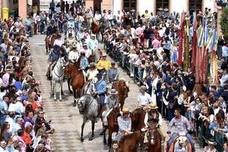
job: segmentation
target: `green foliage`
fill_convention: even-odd
[[[221,25],[221,29],[225,39],[227,39],[228,37],[228,7],[225,7],[223,10],[220,22]]]

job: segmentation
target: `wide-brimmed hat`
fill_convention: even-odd
[[[125,106],[122,110],[122,113],[125,114],[130,112],[130,110],[126,107]]]
[[[111,95],[115,95],[119,93],[115,90],[117,89],[111,89],[110,93]]]
[[[153,103],[149,104],[149,108],[153,110],[158,109],[158,105],[157,107],[156,103],[151,102]]]
[[[108,54],[104,53],[103,52],[102,57],[106,57],[107,55]]]
[[[96,64],[93,62],[92,61],[89,65],[89,68],[96,67]]]

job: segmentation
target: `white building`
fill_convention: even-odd
[[[147,9],[149,12],[153,12],[153,14],[156,14],[159,10],[163,9],[167,9],[170,13],[175,11],[176,12],[181,13],[184,11],[188,12],[188,11],[192,12],[197,11],[204,11],[206,7],[207,8],[211,9],[212,12],[217,11],[216,8],[216,0],[86,0],[86,7],[88,8],[92,7],[96,10],[104,10],[102,9],[111,10],[116,13],[119,10],[130,10],[135,9],[138,13],[143,14]]]

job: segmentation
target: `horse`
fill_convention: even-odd
[[[51,72],[52,77],[51,84],[52,88],[52,92],[54,95],[54,100],[57,100],[56,95],[56,84],[58,83],[60,84],[59,99],[61,102],[62,98],[62,91],[63,85],[64,73],[64,69],[66,65],[66,62],[65,57],[60,57],[62,58],[59,58],[57,62],[54,66],[53,70]]]
[[[54,45],[54,42],[57,38],[57,33],[56,35],[55,33],[51,35],[46,37],[45,40],[46,54],[48,54],[51,49]]]
[[[118,96],[121,109],[122,110],[123,108],[125,99],[128,97],[129,88],[127,82],[126,82],[123,80],[119,80],[114,82],[113,83],[112,88],[116,89],[118,92]]]
[[[96,34],[100,32],[100,26],[97,22],[93,21],[91,24],[91,30],[93,34]]]
[[[139,130],[137,131],[136,131],[127,135],[124,136],[120,141],[117,148],[115,148],[117,149],[112,151],[121,152],[136,152],[138,151],[139,143],[142,143],[143,141],[143,133]]]
[[[117,106],[117,108],[114,108],[110,113],[107,118],[108,123],[108,127],[104,129],[104,136],[103,140],[105,145],[106,143],[106,131],[108,128],[108,145],[111,146],[112,142],[112,133],[117,132],[118,132],[118,126],[117,119],[119,115],[120,117],[120,110]],[[132,122],[132,130],[135,131],[141,130],[141,129],[145,127],[144,121],[145,113],[143,109],[144,108],[137,108],[130,114]]]
[[[135,131],[141,130],[141,129],[145,127],[144,119],[145,117],[146,112],[144,111],[142,107],[135,109],[131,114],[132,126],[132,130]]]
[[[78,105],[76,104],[77,98],[80,98],[81,97],[83,93],[83,89],[85,84],[85,81],[83,72],[80,68],[79,66],[80,60],[80,59],[74,64],[70,64],[65,68],[65,72],[64,72],[67,77],[68,75],[68,88],[70,92],[72,92],[70,88],[70,86],[71,86],[73,90],[74,100],[73,106],[74,106]]]
[[[92,125],[92,133],[89,139],[89,140],[93,140],[94,136],[95,123],[99,117],[100,113],[100,106],[98,102],[93,96],[89,95],[85,95],[80,98],[79,99],[77,105],[78,105],[79,113],[83,115],[83,122],[81,126],[81,142],[83,142],[84,141],[83,134],[85,123],[89,120],[91,121]]]
[[[104,128],[104,132],[103,139],[104,144],[106,144],[107,143],[106,138],[106,132],[108,128],[108,145],[111,146],[112,142],[112,135],[114,132],[118,132],[118,124],[117,119],[119,115],[120,117],[120,108],[118,107],[114,108],[113,109],[109,114],[107,117],[108,126]]]
[[[190,142],[188,141],[187,137],[183,136],[178,136],[180,137],[177,137],[173,143],[172,143],[167,151],[168,152],[174,152],[178,150],[178,149],[182,149],[183,150],[184,148],[184,151],[189,152],[193,152],[192,146]]]

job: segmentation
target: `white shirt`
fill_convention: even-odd
[[[62,47],[62,46],[64,42],[60,39],[56,39],[54,42],[54,46],[57,45],[60,47]]]
[[[18,113],[23,114],[25,112],[25,108],[22,103],[23,102],[17,101],[15,105],[15,111]]]
[[[151,96],[147,93],[143,94],[145,95],[141,94],[139,95],[138,98],[138,102],[140,106],[142,106],[150,104],[151,100]]]
[[[77,61],[79,57],[79,53],[75,51],[70,51],[68,55],[68,59],[72,62],[73,62]]]
[[[93,70],[90,70],[90,68],[87,72],[88,81],[89,80],[95,80],[96,79],[96,75],[99,73],[97,69]]]
[[[148,111],[145,115],[144,122],[147,128],[148,124],[147,126],[148,118]],[[161,127],[162,123],[162,117],[160,113],[159,114],[159,121],[158,123]]]

